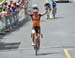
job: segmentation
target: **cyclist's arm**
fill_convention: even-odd
[[[42,16],[48,13],[48,10],[45,11],[45,12],[40,15]]]
[[[31,16],[31,13],[27,11],[24,13],[28,15]]]

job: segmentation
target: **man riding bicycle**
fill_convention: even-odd
[[[32,30],[32,34],[31,35],[33,43],[32,41],[32,43],[33,47],[35,45],[34,40],[34,36],[36,32],[36,35],[39,41],[38,42],[40,46],[40,39],[41,31],[40,24],[40,20],[41,16],[45,15],[48,11],[47,10],[49,9],[45,8],[45,11],[46,9],[45,13],[41,14],[39,14],[39,7],[38,9],[37,5],[33,5],[32,10],[32,14],[30,14],[27,12],[25,13],[28,14],[30,17],[31,15],[32,21],[32,25],[33,25]]]
[[[53,18],[55,19],[56,12],[57,10],[56,6],[56,2],[53,0],[52,1],[52,9],[53,7],[52,12]]]

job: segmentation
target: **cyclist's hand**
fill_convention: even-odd
[[[46,7],[45,6],[45,10],[48,10],[50,8]]]

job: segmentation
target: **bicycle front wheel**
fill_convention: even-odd
[[[37,57],[37,47],[35,50],[35,54]]]

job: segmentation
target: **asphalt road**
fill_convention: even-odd
[[[41,19],[41,29],[44,36],[43,40],[42,38],[41,41],[41,45],[39,53],[38,51],[38,56],[35,56],[34,53],[33,47],[31,46],[32,40],[31,42],[31,37],[30,33],[31,35],[32,26],[31,21],[28,22],[24,24],[24,26],[19,29],[18,30],[7,35],[0,39],[0,58],[75,58],[75,26],[74,28],[75,24],[75,3],[58,3],[57,6],[57,12],[56,19],[51,19],[47,20],[46,17],[47,16],[43,16]],[[44,6],[42,5],[46,2],[43,0],[39,0],[41,1],[35,0],[33,0],[32,3],[32,4],[36,3],[34,4],[38,4],[41,14],[44,10]]]

